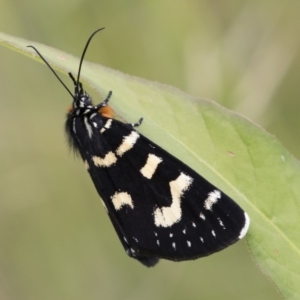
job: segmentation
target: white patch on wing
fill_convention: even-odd
[[[92,128],[88,121],[88,119],[85,115],[84,119],[84,123],[86,127],[89,137],[91,138],[93,133]]]
[[[208,194],[208,198],[204,201],[204,208],[207,210],[212,210],[212,206],[216,203],[217,203],[220,198],[221,198],[221,194],[220,191],[216,190],[213,191]]]
[[[121,144],[116,151],[116,154],[121,157],[123,154],[133,148],[134,145],[139,137],[139,135],[136,131],[132,131],[129,135],[124,137],[123,140]]]
[[[187,242],[188,247],[191,247],[191,243],[192,242],[188,241]]]
[[[202,220],[205,220],[206,219],[204,214],[203,213],[199,213],[201,214],[199,215]]]
[[[89,165],[87,160],[85,160],[84,163],[87,170],[89,170]]]
[[[162,162],[162,159],[159,157],[153,154],[149,154],[147,158],[147,160],[145,164],[141,170],[140,171],[145,178],[151,179],[157,168],[159,163]]]
[[[73,131],[76,135],[76,118],[74,118],[73,121]]]
[[[124,205],[128,205],[129,206],[133,209],[134,207],[132,199],[130,195],[126,192],[116,192],[112,197],[111,195],[112,202],[114,206],[117,211],[121,209]]]
[[[94,118],[97,114],[98,113],[94,113],[90,115],[90,119]]]
[[[170,227],[181,219],[182,215],[181,205],[180,207],[182,197],[184,192],[189,188],[192,183],[193,179],[184,173],[180,173],[176,180],[169,182],[172,198],[172,202],[171,206],[167,207],[156,208],[154,211],[154,221],[156,226],[166,227]]]
[[[219,218],[217,218],[220,225],[223,229],[226,229],[221,219]]]
[[[102,134],[105,130],[110,128],[112,123],[112,119],[108,119],[104,126],[101,128],[100,133]]]
[[[240,230],[240,234],[238,238],[241,239],[245,236],[247,232],[250,225],[250,219],[247,213],[244,213],[245,217],[245,224],[241,231]]]
[[[117,159],[117,158],[114,153],[110,151],[110,152],[107,153],[104,158],[99,157],[97,156],[93,156],[92,159],[95,165],[95,166],[100,167],[108,167],[116,163]]]

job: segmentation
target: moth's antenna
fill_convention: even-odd
[[[94,35],[98,32],[106,28],[104,27],[102,28],[101,28],[92,33],[92,34],[89,38],[86,44],[81,57],[79,66],[78,71],[78,73],[76,82],[77,90],[78,88],[79,82],[81,70],[82,65],[84,58],[86,52],[90,42]]]
[[[55,71],[47,61],[41,54],[34,46],[28,45],[30,46],[26,46],[33,49],[49,68],[60,82],[65,88],[68,91],[72,98],[74,98],[73,94],[72,93],[64,83]]]
[[[84,58],[86,52],[90,42],[94,35],[98,32],[104,29],[104,27],[95,31],[89,38],[86,44],[81,57],[79,66],[77,79],[76,82],[73,76],[71,76],[77,90],[78,91],[80,75],[81,71],[82,65]],[[33,49],[44,62],[49,68],[56,77],[69,93],[70,94],[73,99],[74,97],[74,96],[67,86],[64,83],[55,71],[47,61],[41,54],[34,46],[29,45],[28,47]],[[69,75],[71,74],[70,72]]]

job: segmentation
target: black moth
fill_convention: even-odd
[[[107,104],[112,94],[111,91],[103,102],[94,106],[89,95],[84,90],[79,80],[81,68],[85,53],[92,38],[101,28],[93,33],[88,40],[84,49],[80,62],[77,80],[69,73],[75,86],[74,96],[48,63],[35,48],[31,46],[48,66],[72,96],[73,100],[72,107],[67,115],[65,128],[70,146],[81,156],[100,196],[117,233],[128,255],[149,267],[155,265],[160,258],[176,261],[190,260],[209,255],[223,249],[244,237],[247,232],[250,222],[248,215],[229,197],[185,164],[139,133],[133,128],[141,124],[142,120],[134,124],[126,124],[112,118],[112,111]]]

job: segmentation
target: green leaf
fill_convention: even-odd
[[[95,101],[99,103],[110,90],[114,91],[110,104],[121,118],[129,122],[135,122],[142,116],[144,121],[139,131],[186,163],[238,202],[250,214],[251,224],[247,238],[250,251],[260,269],[275,283],[282,294],[288,299],[300,299],[300,224],[299,220],[300,204],[300,163],[284,149],[277,139],[243,117],[220,106],[214,102],[190,96],[175,88],[124,74],[96,64],[84,62],[81,79],[98,91],[101,96]],[[7,47],[38,60],[37,56],[27,45],[34,45],[52,66],[65,73],[70,71],[76,75],[79,59],[47,46],[0,33],[0,42]]]

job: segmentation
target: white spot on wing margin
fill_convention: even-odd
[[[241,231],[240,230],[240,234],[238,238],[241,239],[245,236],[247,232],[250,225],[250,219],[247,213],[246,212],[244,213],[245,217],[245,224]]]

